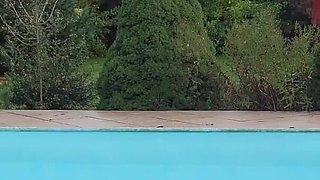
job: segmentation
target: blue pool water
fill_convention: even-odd
[[[0,131],[0,179],[7,180],[106,180],[203,180],[211,179],[216,180],[320,180],[320,133],[315,132],[301,133],[285,132],[281,133],[261,132],[44,132],[38,132]]]

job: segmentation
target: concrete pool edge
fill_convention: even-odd
[[[5,129],[40,129],[53,130],[55,129],[68,131],[72,130],[83,131],[89,130],[116,131],[122,130],[129,131],[217,131],[298,131],[320,131],[320,111],[308,112],[283,112],[249,111],[79,111],[57,110],[46,111],[22,110],[0,110],[0,128]]]
[[[68,129],[64,128],[36,128],[38,127],[31,128],[33,127],[27,128],[21,128],[19,127],[15,128],[9,127],[11,128],[6,128],[0,127],[0,132],[157,132],[161,133],[170,132],[175,132],[180,133],[178,132],[184,133],[182,132],[197,133],[258,133],[256,132],[263,133],[320,133],[320,129],[225,129],[203,128],[188,129],[184,128],[165,128],[161,129],[157,128],[105,128],[101,129],[91,128],[72,128]]]

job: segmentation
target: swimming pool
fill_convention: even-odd
[[[205,179],[230,180],[320,180],[320,133],[316,132],[225,132],[221,131],[203,132],[161,132],[145,131],[139,132],[127,131],[13,131],[0,131],[0,179],[17,180],[97,180],[125,180],[129,179],[144,180],[198,180]]]

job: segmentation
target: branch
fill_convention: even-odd
[[[23,4],[20,0],[18,0],[19,3],[21,7],[27,16],[31,21],[33,20],[31,16],[29,14],[25,8]]]
[[[46,1],[43,8],[41,13],[39,17],[39,22],[41,20],[45,10],[49,2],[49,0],[46,0]]]
[[[4,18],[0,15],[0,18],[11,34],[20,42],[25,45],[30,46],[31,44],[27,42],[24,41],[36,40],[34,39],[36,38],[28,38],[24,37],[15,31],[14,28],[7,23]]]
[[[43,27],[43,30],[48,30],[54,27],[54,24],[52,23],[47,23],[45,27]]]
[[[49,19],[51,19],[56,8],[56,6],[59,0],[56,0],[53,7],[52,8],[51,12],[48,18],[43,24],[45,24],[51,20]]]
[[[26,23],[22,20],[15,7],[14,8],[14,4],[10,1],[12,0],[8,0],[9,5],[11,8],[10,7],[11,10],[16,16],[21,23],[27,28],[27,27]]]

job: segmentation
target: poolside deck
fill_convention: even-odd
[[[16,111],[2,110],[0,113],[0,128],[33,128],[46,129],[50,128],[67,129],[105,129],[130,128],[134,129],[139,128],[184,129],[200,129],[204,128],[213,129],[280,129],[320,130],[320,112],[256,112],[234,111],[176,111],[144,112],[135,111],[133,112],[107,111],[21,111]]]

